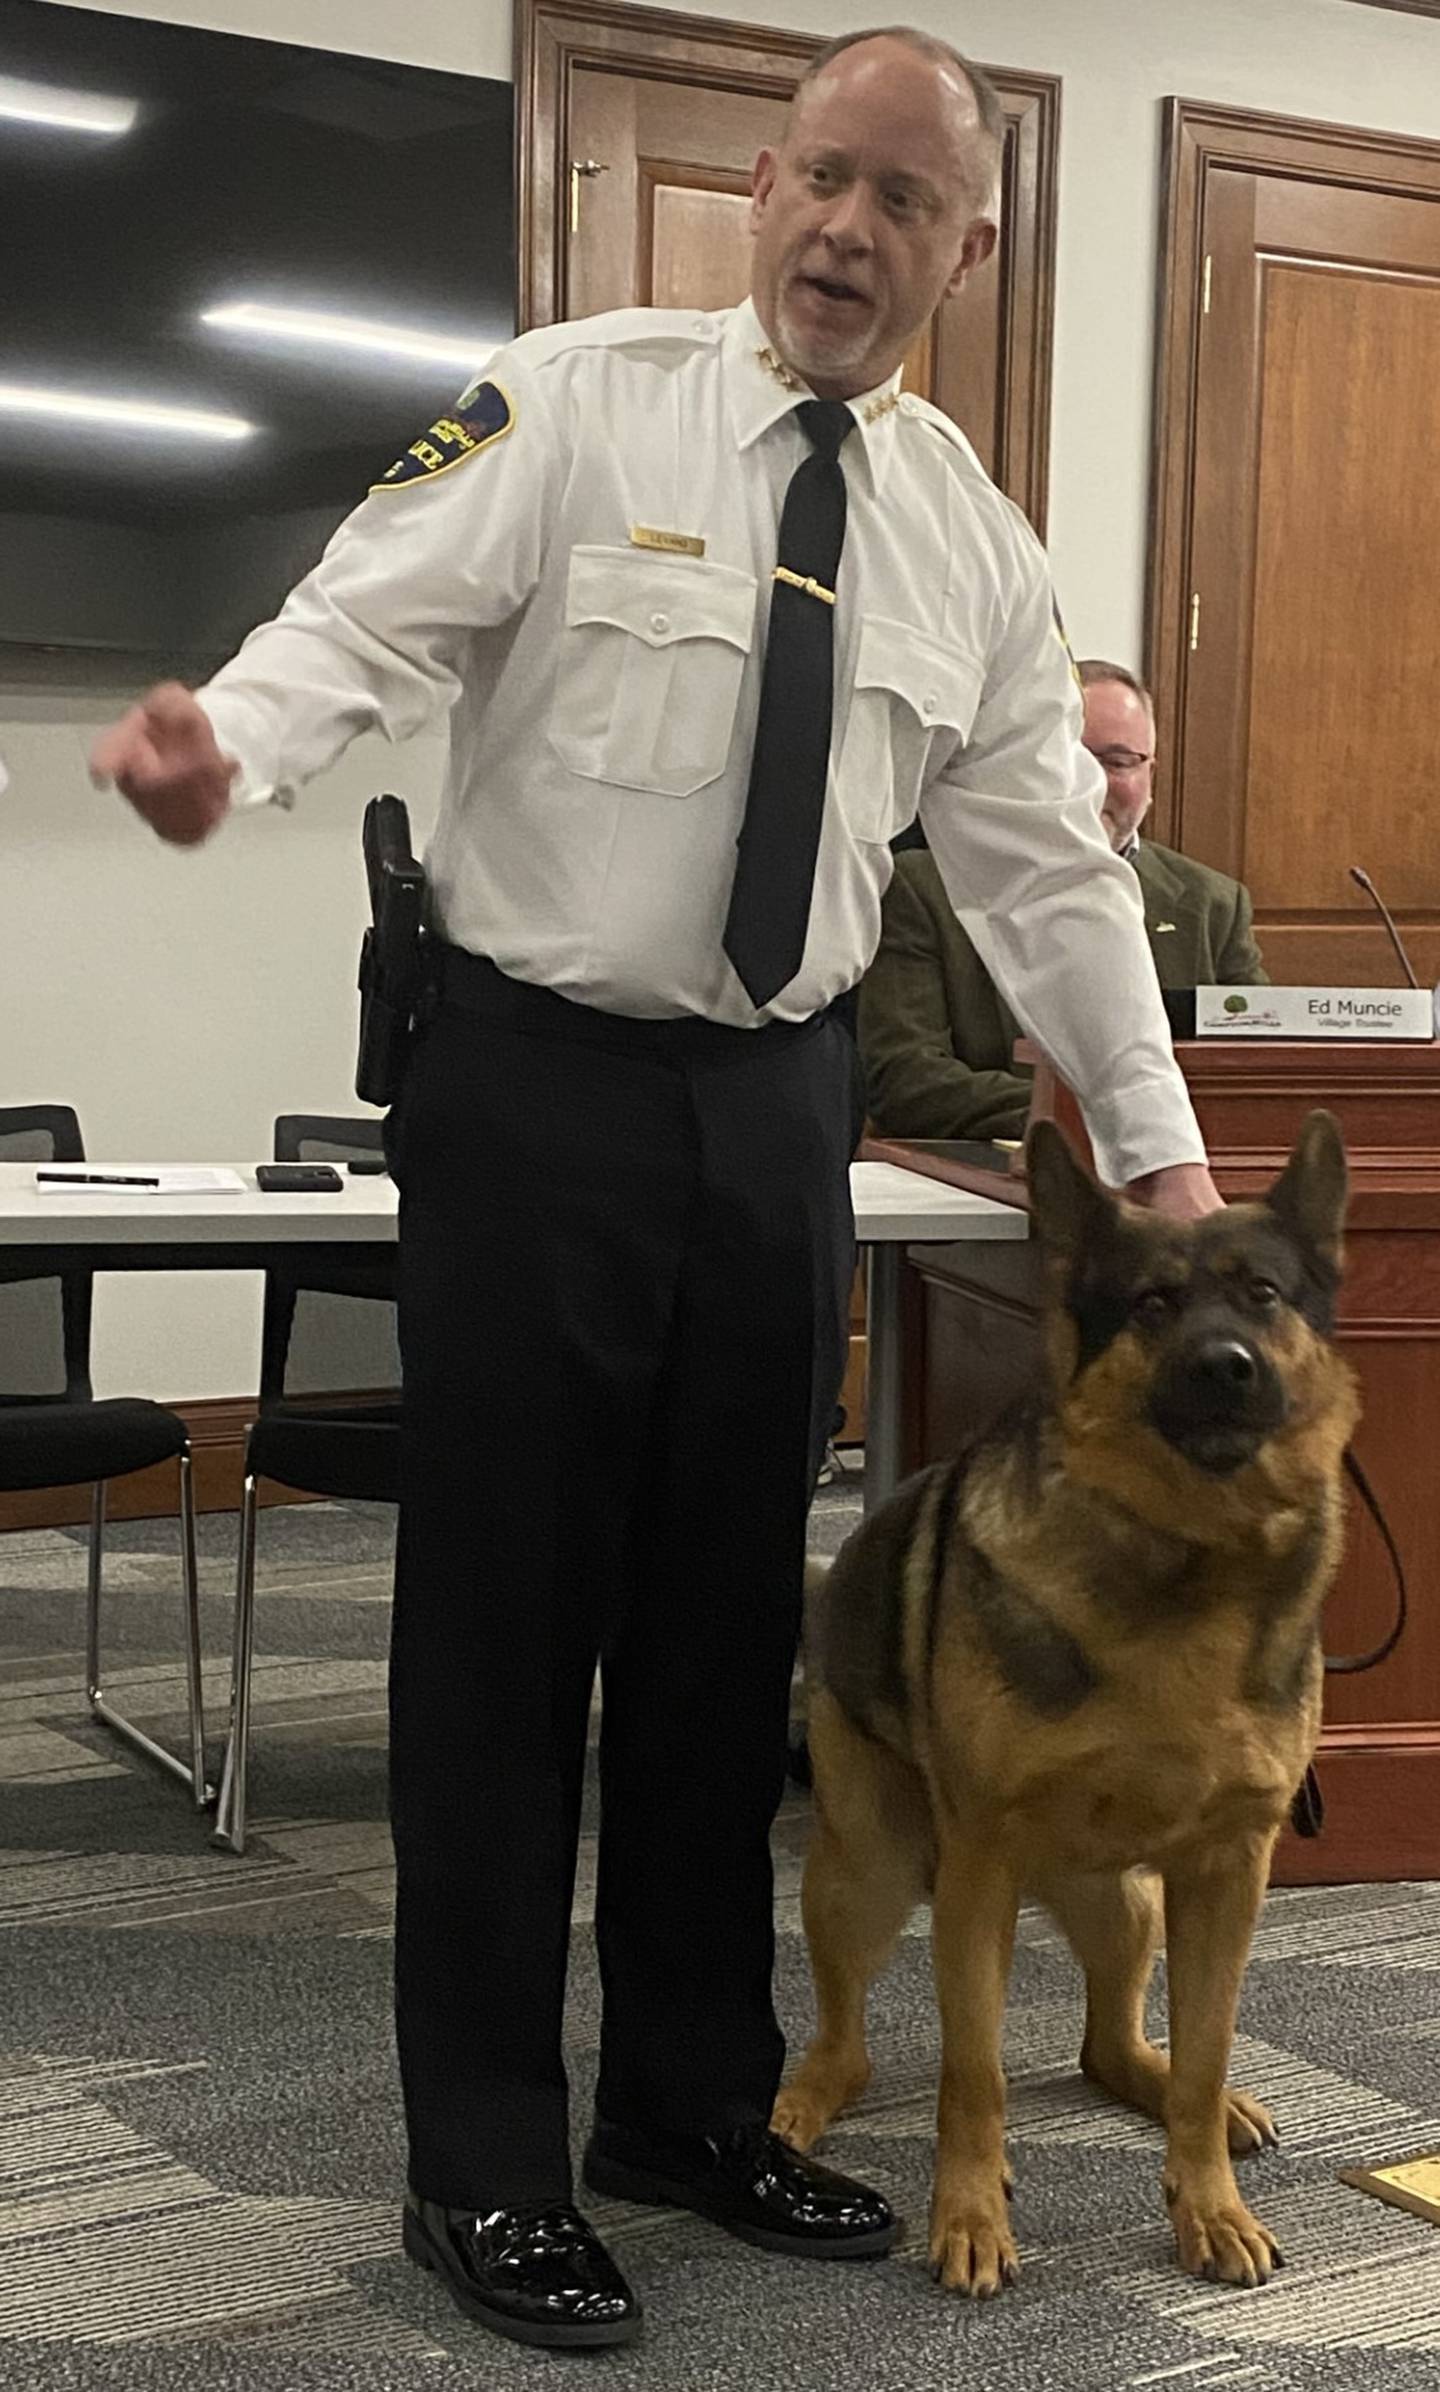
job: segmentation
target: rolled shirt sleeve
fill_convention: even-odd
[[[1115,1187],[1168,1165],[1205,1161],[1204,1145],[1174,1053],[1149,946],[1136,874],[1109,846],[1098,814],[1104,776],[1081,744],[1082,706],[1041,551],[1032,536],[1019,530],[1022,586],[991,652],[981,701],[967,742],[921,798],[924,829],[957,915],[1018,1020],[1073,1090],[1082,1106],[1100,1178]]]

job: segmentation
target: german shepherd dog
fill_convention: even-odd
[[[1047,1387],[958,1457],[917,1474],[852,1535],[809,1601],[807,1661],[815,1821],[802,1895],[819,2015],[813,2043],[772,2113],[775,2130],[804,2151],[866,2086],[865,1995],[913,1908],[929,1897],[943,2042],[929,2256],[946,2288],[987,2297],[1016,2277],[1008,2202],[1000,2031],[1018,1905],[1025,1896],[1049,1909],[1083,1965],[1088,1998],[1080,2067],[1097,2085],[1167,2128],[1164,2187],[1181,2265],[1195,2275],[1243,2286],[1266,2281],[1281,2256],[1240,2195],[1231,2158],[1277,2139],[1266,2108],[1226,2082],[1239,1990],[1277,1836],[1317,1742],[1321,1711],[1320,1612],[1342,1545],[1342,1459],[1359,1409],[1351,1373],[1328,1341],[1340,1271],[1347,1170],[1336,1121],[1314,1112],[1269,1194],[1182,1224],[1102,1192],[1049,1123],[1028,1139],[1028,1182],[1049,1280]],[[1169,2057],[1145,2035],[1145,1994],[1164,1932],[1171,2025]]]

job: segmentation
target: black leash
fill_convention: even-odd
[[[1394,1538],[1367,1477],[1351,1449],[1346,1448],[1344,1466],[1376,1524],[1388,1554],[1397,1586],[1397,1607],[1394,1622],[1382,1642],[1368,1653],[1349,1657],[1325,1657],[1324,1665],[1326,1672],[1347,1673],[1364,1671],[1383,1663],[1398,1645],[1407,1623],[1408,1597],[1402,1562]]]
[[[1398,1547],[1367,1477],[1351,1449],[1345,1449],[1344,1467],[1376,1524],[1389,1558],[1397,1589],[1396,1615],[1387,1635],[1369,1652],[1352,1656],[1325,1656],[1323,1666],[1327,1673],[1358,1673],[1378,1666],[1396,1649],[1408,1620],[1408,1591]],[[1315,1768],[1310,1764],[1291,1804],[1291,1825],[1300,1837],[1317,1837],[1324,1823],[1324,1802]]]

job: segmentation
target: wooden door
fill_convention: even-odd
[[[777,139],[794,81],[819,40],[600,0],[593,6],[521,0],[518,15],[521,319],[525,326],[631,305],[716,307],[734,303],[749,288],[749,180],[756,153]],[[996,253],[956,299],[944,302],[906,363],[907,386],[934,400],[965,428],[986,467],[1043,532],[1046,492],[1059,85],[1053,79],[992,70],[1007,113],[1001,233]]]
[[[1440,843],[1434,834],[1440,777],[1440,611],[1434,599],[1434,559],[1440,547],[1440,481],[1434,471],[1435,392],[1440,386],[1440,145],[1402,144],[1414,189],[1381,189],[1380,136],[1361,136],[1358,154],[1316,128],[1275,144],[1304,172],[1267,171],[1219,152],[1208,158],[1193,210],[1194,316],[1188,408],[1194,441],[1163,515],[1151,626],[1165,772],[1156,816],[1161,837],[1247,881],[1271,977],[1284,982],[1394,983],[1400,971],[1385,933],[1349,868],[1365,867],[1394,911],[1422,982],[1440,977]],[[1179,393],[1161,443],[1182,437]]]
[[[578,66],[570,82],[568,215],[563,244],[563,315],[576,317],[628,306],[723,308],[738,302],[748,290],[750,249],[750,166],[759,149],[777,141],[787,105],[780,95],[711,90]]]

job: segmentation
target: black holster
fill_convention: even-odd
[[[373,921],[363,937],[359,966],[360,1016],[355,1092],[365,1103],[388,1108],[398,1095],[416,1030],[430,1010],[432,995],[425,923],[426,875],[412,852],[408,811],[402,799],[388,794],[370,800],[365,812],[362,837]]]

